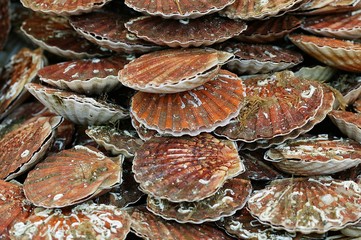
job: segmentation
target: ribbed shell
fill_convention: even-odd
[[[106,3],[110,1],[110,0],[55,0],[21,0],[21,3],[26,7],[36,12],[42,12],[48,14],[64,15],[65,16],[70,15],[74,15],[92,11],[95,9],[103,7]]]
[[[236,178],[234,178],[227,181],[215,194],[210,197],[197,202],[189,202],[173,203],[169,201],[155,198],[148,196],[147,205],[148,210],[168,220],[174,220],[181,223],[186,223],[186,222],[198,224],[209,221],[218,221],[221,217],[233,215],[236,211],[244,207],[252,191],[252,186],[250,181]]]
[[[143,92],[160,93],[175,93],[190,90],[195,88],[214,78],[219,71],[219,67],[232,57],[233,54],[212,49],[186,48],[188,49],[176,49],[159,51],[143,55],[127,64],[119,73],[119,79],[122,84],[126,86]]]
[[[222,70],[218,78],[208,82],[198,88],[184,92],[172,94],[159,94],[139,92],[133,96],[131,104],[131,111],[135,119],[145,126],[146,128],[153,129],[162,134],[166,133],[175,136],[179,136],[187,134],[193,136],[197,135],[202,132],[210,132],[219,126],[224,126],[233,118],[237,116],[244,103],[245,94],[242,81],[236,75],[224,70]]]
[[[74,16],[70,18],[70,24],[77,32],[91,42],[106,48],[117,52],[136,53],[141,53],[148,52],[160,49],[161,47],[149,42],[140,39],[126,29],[124,25],[130,18],[122,16],[121,15],[109,12],[93,12],[91,13],[79,16]]]
[[[224,41],[238,35],[246,29],[247,25],[242,21],[237,21],[213,15],[200,18],[188,20],[176,20],[164,19],[160,17],[143,16],[131,20],[126,23],[125,26],[128,30],[136,35],[140,38],[157,44],[172,47],[192,47],[207,46]]]
[[[68,150],[64,150],[54,155],[49,156],[43,161],[36,165],[35,169],[30,171],[24,183],[24,192],[27,199],[37,206],[47,207],[45,208],[63,207],[82,202],[95,196],[106,189],[110,189],[116,184],[121,183],[121,163],[114,162],[99,151],[94,150],[87,147],[80,146],[76,146]]]
[[[101,94],[113,90],[121,85],[119,82],[117,77],[118,73],[128,62],[124,57],[118,56],[107,58],[102,58],[84,59],[65,62],[47,66],[39,70],[38,75],[42,81],[61,89],[69,90],[90,95],[95,94]]]
[[[158,132],[156,130],[152,130],[147,128],[142,124],[134,118],[133,114],[130,112],[131,121],[132,125],[135,129],[139,137],[144,141],[151,139],[154,136],[159,136]]]
[[[244,167],[238,155],[236,147],[233,142],[226,140],[219,140],[209,134],[202,134],[194,137],[155,137],[145,142],[137,152],[133,161],[133,169],[136,181],[140,183],[140,186],[143,191],[155,197],[165,199],[174,202],[188,201],[189,202],[201,200],[215,194],[218,189],[223,185],[226,180],[235,176],[244,171]]]
[[[288,38],[298,47],[303,51],[325,64],[342,70],[360,73],[361,71],[361,44],[356,42],[335,39],[333,38],[320,37],[304,35],[298,34],[300,35],[292,35]]]
[[[86,125],[99,125],[130,117],[129,116],[128,111],[121,107],[121,106],[96,100],[96,99],[84,96],[76,93],[43,86],[35,83],[30,83],[25,86],[32,95],[33,95],[42,103],[52,111],[77,124]]]
[[[241,140],[247,142],[253,142],[257,140],[270,139],[279,136],[287,135],[294,130],[302,127],[308,123],[317,113],[322,104],[322,100],[324,93],[322,86],[317,82],[312,82],[295,77],[292,72],[284,71],[269,75],[263,75],[247,77],[243,78],[246,88],[246,106],[242,108],[238,116],[227,125],[221,128],[216,129],[217,134],[233,140]]]
[[[10,20],[10,0],[0,0],[0,17],[1,15],[0,22],[0,30],[1,28],[0,35],[0,51],[2,50],[7,40],[11,25]]]
[[[177,19],[192,18],[196,18],[204,15],[213,13],[219,11],[228,5],[232,4],[236,0],[210,0],[206,1],[192,0],[181,1],[177,0],[172,1],[166,0],[125,0],[125,4],[129,7],[137,11],[150,15],[160,16],[164,18],[173,18]]]
[[[145,207],[139,207],[135,208],[129,208],[128,211],[131,217],[131,228],[134,233],[144,239],[151,239],[174,240],[203,239],[222,240],[229,240],[234,239],[227,235],[222,231],[218,229],[205,224],[201,225],[189,224],[182,224],[172,221],[167,221],[150,213]]]
[[[276,180],[264,189],[254,192],[248,202],[248,208],[253,216],[254,216],[261,222],[265,224],[269,224],[276,229],[283,229],[293,233],[295,231],[307,234],[314,232],[320,233],[324,233],[330,230],[338,230],[355,223],[360,219],[361,215],[360,207],[361,201],[360,188],[355,182],[351,181],[333,180],[329,178],[292,178],[288,179]]]
[[[39,208],[35,209],[29,218],[24,221],[17,221],[10,230],[11,239],[32,239],[36,240],[45,239],[102,239],[107,240],[114,239],[121,240],[125,239],[130,230],[131,219],[127,212],[111,205],[99,205],[91,203],[85,203],[70,209],[47,209]]]
[[[361,114],[359,113],[347,112],[348,111],[332,110],[328,115],[334,124],[339,128],[342,133],[346,135],[350,138],[355,140],[359,142],[361,142]]]
[[[297,77],[308,80],[323,82],[327,82],[331,80],[336,75],[337,71],[336,69],[328,66],[315,65],[317,66],[309,67],[303,67],[294,73],[296,77]]]
[[[360,1],[358,0],[311,0],[313,1],[309,1],[304,4],[303,3],[300,9],[299,8],[299,13],[303,15],[314,15],[329,14],[333,14],[337,13],[344,12],[359,10],[360,8]]]
[[[32,16],[24,21],[21,27],[21,31],[36,44],[48,51],[60,56],[67,58],[80,58],[101,56],[107,53],[97,46],[89,42],[78,34],[70,25],[65,17],[34,14],[33,14]]]
[[[337,78],[333,78],[328,84],[332,87],[338,90],[342,95],[346,105],[349,105],[355,102],[361,95],[361,77],[359,74],[351,73],[342,73],[337,75]]]

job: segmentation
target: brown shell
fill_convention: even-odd
[[[50,209],[36,208],[26,221],[17,221],[10,230],[10,235],[12,239],[69,239],[73,238],[78,239],[102,239],[106,240],[117,239],[121,240],[125,239],[130,230],[130,226],[131,222],[130,217],[127,212],[111,205],[99,205],[92,203],[85,203],[70,209]]]
[[[214,194],[223,185],[226,180],[239,174],[244,171],[244,167],[238,155],[236,147],[233,142],[226,140],[219,140],[209,134],[203,134],[193,137],[155,137],[150,140],[145,142],[137,152],[133,161],[133,170],[135,174],[135,180],[140,183],[140,186],[143,191],[155,197],[168,200],[173,202],[192,201],[197,201],[208,197]]]
[[[233,56],[233,54],[212,49],[188,48],[186,49],[175,49],[159,51],[143,55],[135,59],[125,66],[119,73],[119,79],[122,84],[128,87],[145,92],[158,93],[173,93],[185,91],[193,89],[201,85],[215,77],[219,70],[220,65],[222,65]]]
[[[343,73],[344,74],[339,74],[338,77],[333,79],[334,80],[327,83],[332,87],[336,89],[341,93],[346,104],[349,105],[355,102],[361,95],[361,77],[359,74]]]
[[[14,178],[23,173],[36,164],[43,157],[50,146],[50,144],[54,137],[53,129],[56,128],[63,118],[60,117],[34,117],[23,123],[20,127],[13,130],[4,135],[0,140],[0,178],[7,180]]]
[[[142,124],[134,118],[133,114],[130,112],[131,121],[132,125],[135,129],[139,137],[144,141],[146,141],[150,139],[155,136],[160,136],[156,130],[152,130],[147,128]]]
[[[51,85],[61,89],[69,90],[90,95],[95,94],[99,94],[111,91],[121,85],[117,79],[118,73],[128,62],[123,56],[113,56],[108,58],[99,58],[75,60],[47,66],[39,70],[38,75],[41,80]]]
[[[131,228],[134,233],[140,237],[144,239],[151,239],[174,240],[203,239],[222,240],[230,240],[234,238],[228,236],[222,231],[218,229],[205,224],[200,225],[190,224],[182,224],[172,221],[167,221],[150,213],[145,207],[128,208],[128,211],[131,217]]]
[[[94,12],[78,16],[74,16],[70,18],[70,25],[81,35],[91,42],[103,47],[117,52],[136,53],[141,53],[148,52],[160,49],[161,47],[149,42],[140,39],[126,29],[124,25],[130,18],[122,16],[121,15],[109,12]]]
[[[310,1],[306,1],[306,3],[301,6],[298,13],[299,13],[303,15],[313,15],[328,14],[332,14],[351,11],[359,10],[360,8],[360,1],[358,0],[312,0]]]
[[[0,68],[0,72],[0,115],[0,119],[1,119],[11,112],[16,106],[25,100],[28,96],[28,94],[24,87],[26,83],[32,82],[36,75],[38,70],[43,67],[45,60],[41,48],[33,51],[26,48],[22,48],[17,54],[12,56],[9,63],[5,67],[2,72]]]
[[[288,38],[298,47],[303,51],[325,64],[333,67],[347,71],[356,72],[361,72],[361,43],[331,38],[321,37],[306,35],[298,34],[300,35],[292,35]]]
[[[174,220],[181,223],[186,223],[186,222],[198,224],[209,221],[218,221],[221,217],[233,215],[236,211],[244,207],[252,191],[252,186],[250,181],[236,178],[234,178],[227,181],[215,194],[210,197],[197,202],[188,202],[174,203],[167,200],[155,198],[148,196],[147,205],[148,210],[168,220]]]
[[[338,110],[332,110],[328,115],[334,124],[339,128],[342,133],[346,135],[350,138],[355,140],[359,142],[361,142],[361,113],[356,113]]]
[[[146,128],[153,129],[162,134],[166,133],[175,136],[179,136],[187,134],[194,136],[202,132],[210,132],[219,126],[223,126],[227,124],[231,118],[236,117],[244,103],[244,93],[242,81],[234,74],[221,69],[221,74],[215,79],[206,83],[198,88],[185,92],[170,94],[159,94],[139,92],[133,96],[131,104],[131,111],[135,119],[145,126]]]
[[[202,1],[194,0],[182,1],[176,0],[172,1],[166,0],[157,0],[153,1],[145,0],[125,0],[125,4],[129,7],[137,11],[150,15],[160,16],[164,18],[174,18],[178,19],[191,18],[196,18],[208,14],[219,11],[228,5],[232,4],[236,0],[214,0]]]
[[[65,15],[71,15],[80,14],[85,12],[89,12],[95,9],[103,7],[106,3],[111,0],[60,0],[62,1],[54,0],[21,0],[21,3],[26,7],[36,12],[42,12],[48,14]]]
[[[216,129],[216,134],[235,140],[241,140],[247,142],[253,142],[257,140],[271,139],[277,136],[287,135],[294,130],[302,127],[308,123],[317,113],[322,104],[322,99],[324,95],[323,87],[317,82],[313,82],[295,77],[292,72],[284,71],[269,75],[264,75],[245,77],[244,82],[246,86],[246,106],[242,108],[237,118],[231,121],[227,126]]]
[[[247,25],[242,21],[237,21],[226,18],[223,18],[216,15],[211,15],[195,19],[187,20],[176,20],[164,19],[160,17],[142,16],[128,21],[125,25],[126,28],[140,38],[157,44],[172,47],[191,47],[208,46],[220,42],[226,41],[226,40],[238,35],[246,29]]]
[[[121,166],[114,162],[99,151],[82,146],[77,146],[68,150],[64,150],[54,155],[49,156],[43,161],[36,165],[35,169],[30,171],[24,183],[24,191],[26,198],[35,205],[50,208],[67,206],[82,202],[89,199],[121,182]]]
[[[320,233],[324,233],[330,230],[338,230],[355,223],[360,219],[361,214],[360,207],[361,201],[360,188],[355,182],[351,181],[334,180],[331,178],[290,178],[288,179],[276,180],[264,189],[259,191],[254,192],[248,202],[248,208],[253,216],[254,216],[261,222],[265,224],[269,224],[276,229],[284,229],[290,232],[300,232],[307,234],[314,232]]]
[[[10,32],[10,24],[11,26],[10,19],[10,11],[9,13],[10,7],[10,0],[0,0],[0,17],[1,15],[0,22],[0,30],[1,28],[0,37],[0,51],[2,50],[7,40],[9,32]]]
[[[102,56],[107,52],[102,50],[82,37],[78,35],[76,31],[72,28],[65,17],[34,14],[32,16],[24,21],[21,27],[21,31],[36,44],[50,52],[66,58],[78,58]]]

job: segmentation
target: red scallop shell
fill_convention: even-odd
[[[2,50],[7,40],[9,32],[10,32],[10,24],[11,26],[10,19],[10,11],[9,13],[10,5],[10,0],[0,0],[0,30],[1,28],[0,35],[0,51]]]
[[[361,113],[355,113],[346,111],[336,110],[332,110],[328,115],[334,124],[339,128],[341,132],[350,138],[355,140],[359,142],[361,142]]]

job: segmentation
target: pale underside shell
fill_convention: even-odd
[[[338,110],[332,110],[328,115],[329,117],[335,125],[339,128],[341,132],[350,138],[361,143],[361,115],[360,113],[356,113]]]
[[[315,65],[317,66],[311,67],[303,67],[299,69],[299,70],[295,72],[295,76],[301,78],[308,80],[323,82],[327,82],[331,80],[335,75],[338,71],[334,68],[327,66]]]

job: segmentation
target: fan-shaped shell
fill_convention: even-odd
[[[10,24],[11,26],[10,19],[10,11],[9,13],[10,5],[10,1],[8,0],[1,0],[0,3],[0,17],[1,15],[0,22],[0,30],[1,28],[0,37],[0,51],[2,50],[7,40],[9,32],[10,32]]]
[[[125,239],[130,230],[131,221],[129,215],[125,211],[110,205],[99,205],[92,203],[85,203],[70,209],[48,209],[38,208],[34,210],[30,217],[23,221],[16,222],[10,230],[10,234],[13,239],[69,239],[73,238],[80,239],[105,239],[103,240],[117,239],[121,240]]]
[[[219,11],[228,5],[232,4],[236,0],[214,0],[202,1],[194,0],[182,1],[176,0],[172,1],[166,0],[157,0],[153,1],[145,0],[126,0],[125,3],[127,6],[137,11],[150,15],[160,16],[164,18],[173,18],[177,19],[192,18],[196,18],[204,15],[213,13]]]
[[[165,45],[171,47],[191,47],[208,46],[220,42],[226,41],[226,40],[238,35],[246,29],[247,25],[242,21],[237,21],[226,18],[223,18],[215,15],[211,15],[200,18],[188,20],[176,20],[164,19],[160,17],[142,16],[128,21],[125,25],[126,28],[140,38],[160,45]]]
[[[298,34],[300,35],[292,35],[288,38],[298,47],[303,51],[325,64],[333,67],[347,71],[356,72],[361,72],[361,44],[356,42],[349,41],[336,39],[332,38],[320,37]]]
[[[348,136],[350,138],[355,140],[359,142],[361,142],[361,115],[360,113],[356,113],[338,110],[332,110],[328,115],[334,124],[339,128],[341,132]]]
[[[36,166],[34,170],[30,171],[24,183],[24,191],[26,198],[35,205],[50,208],[67,206],[82,202],[95,196],[105,190],[108,189],[121,182],[121,166],[110,159],[100,152],[83,146],[77,146],[68,150],[64,150],[54,155],[48,157]]]
[[[317,66],[309,67],[303,67],[294,73],[296,77],[303,78],[303,79],[316,81],[323,82],[327,82],[333,78],[337,72],[338,71],[334,68],[327,66],[315,65]]]
[[[186,92],[171,94],[159,94],[139,92],[133,96],[131,104],[131,111],[135,119],[145,126],[146,128],[153,129],[162,134],[170,134],[174,136],[179,136],[187,134],[194,136],[202,132],[210,132],[219,126],[223,126],[227,124],[231,118],[237,117],[239,111],[244,104],[244,96],[243,83],[236,75],[224,70],[223,69],[216,79],[212,80],[197,88]]]
[[[197,201],[208,197],[214,194],[224,183],[227,179],[237,175],[244,171],[244,168],[239,157],[234,143],[226,140],[219,140],[208,134],[203,134],[193,137],[155,137],[145,142],[137,152],[133,161],[133,169],[136,181],[140,183],[141,190],[155,197],[168,200],[173,202],[192,201]]]
[[[155,136],[160,136],[156,130],[152,130],[147,128],[142,124],[134,118],[133,114],[130,112],[131,121],[132,125],[135,129],[139,137],[144,141],[146,141],[150,139]]]
[[[359,10],[360,8],[360,1],[358,0],[312,0],[304,3],[300,8],[298,13],[299,13],[303,15],[312,15],[329,14],[333,14],[337,13],[344,12]]]
[[[93,94],[99,94],[108,92],[120,86],[117,76],[120,69],[121,70],[128,61],[124,57],[118,56],[114,56],[109,58],[99,58],[75,60],[47,66],[39,70],[38,75],[42,81],[61,89],[69,90],[90,95]]]
[[[77,124],[86,125],[98,125],[129,117],[128,113],[125,109],[118,105],[105,102],[74,93],[43,86],[35,83],[30,83],[25,86],[32,95],[33,95],[42,103],[52,111]]]
[[[219,67],[232,57],[234,54],[210,49],[205,49],[194,48],[190,49],[176,49],[159,51],[143,55],[127,64],[119,73],[119,79],[122,84],[128,87],[145,92],[158,93],[173,93],[185,91],[193,89],[201,85],[215,77],[219,71]]]

